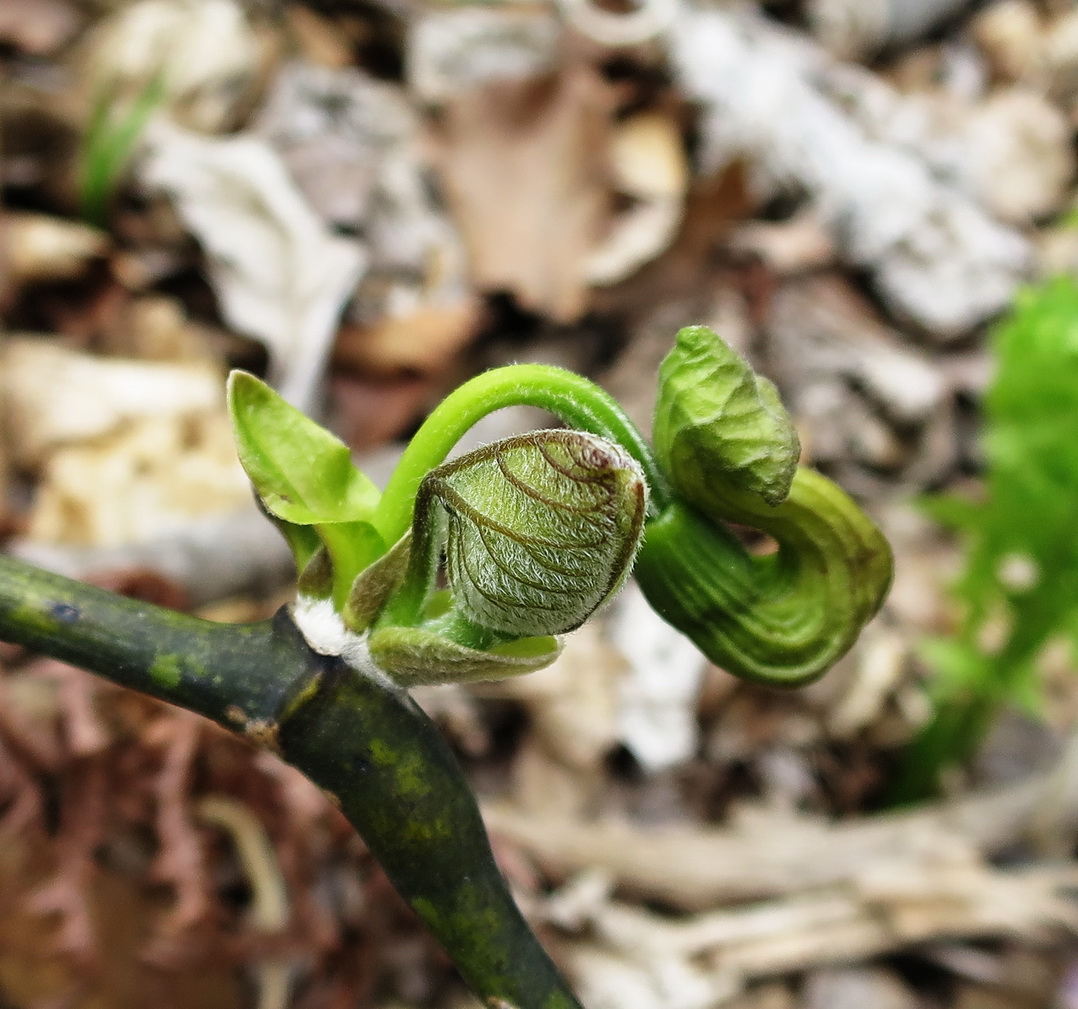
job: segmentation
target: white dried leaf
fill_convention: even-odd
[[[199,240],[207,256],[209,277],[230,326],[265,343],[271,355],[270,379],[284,397],[302,409],[309,409],[343,309],[366,265],[367,255],[359,243],[333,236],[300,195],[276,153],[266,143],[253,137],[205,138],[157,121],[147,133],[147,153],[140,174],[147,187],[169,194],[186,225]]]
[[[830,67],[823,54],[755,17],[715,10],[684,11],[675,26],[670,43],[674,72],[685,95],[703,105],[701,157],[703,170],[710,172],[739,157],[773,184],[805,189],[819,207],[840,242],[840,252],[848,263],[870,271],[880,294],[896,314],[909,318],[944,339],[958,336],[1007,306],[1031,265],[1031,248],[1025,237],[995,220],[962,189],[937,177],[919,153],[876,139],[846,111],[839,99],[825,91]]]
[[[442,102],[467,89],[501,81],[526,79],[550,72],[557,65],[562,29],[552,12],[538,7],[507,7],[489,8],[472,5],[447,9],[429,9],[411,23],[406,49],[407,74],[411,88],[425,102]]]

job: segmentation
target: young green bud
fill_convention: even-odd
[[[646,508],[647,487],[639,465],[619,446],[595,435],[573,430],[545,430],[505,439],[440,466],[425,477],[417,502],[417,541],[438,542],[444,529],[448,579],[460,614],[481,627],[512,637],[559,634],[577,627],[624,584],[640,542]]]
[[[716,484],[733,485],[756,494],[772,506],[783,500],[788,494],[800,451],[797,435],[772,382],[755,374],[748,363],[705,326],[691,326],[678,332],[676,345],[662,363],[653,434],[656,457],[678,495],[706,513],[713,512],[713,490]]]

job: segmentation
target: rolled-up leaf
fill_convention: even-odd
[[[646,509],[646,485],[639,464],[620,447],[598,436],[578,431],[547,430],[509,438],[460,457],[432,471],[424,481],[416,511],[434,529],[442,522],[432,511],[444,510],[448,577],[457,607],[468,620],[503,635],[518,637],[558,634],[577,627],[622,585],[627,576],[640,541]]]
[[[656,457],[679,497],[707,513],[713,510],[710,497],[715,484],[741,487],[773,505],[784,499],[789,490],[800,451],[797,434],[772,382],[754,373],[748,362],[724,343],[712,330],[701,325],[680,329],[675,346],[662,363],[653,432]]]

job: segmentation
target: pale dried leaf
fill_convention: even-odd
[[[596,242],[607,209],[607,168],[611,95],[608,87],[589,71],[576,67],[554,77],[491,85],[455,96],[446,106],[442,131],[443,174],[447,200],[468,252],[473,283],[479,290],[511,292],[523,308],[566,322],[579,317],[586,307],[585,260]]]
[[[115,433],[130,422],[149,419],[173,420],[223,408],[223,383],[219,369],[208,363],[162,364],[128,360],[100,358],[66,349],[54,340],[13,337],[0,346],[0,386],[7,440],[14,452],[13,461],[26,468],[40,467],[54,451],[65,445],[82,443]]]
[[[109,236],[99,230],[83,223],[43,214],[10,211],[0,215],[0,254],[6,273],[3,283],[15,285],[27,282],[76,278],[81,275],[94,260],[102,258],[110,248]]]
[[[854,89],[863,76],[835,71],[816,50],[753,15],[709,9],[682,13],[671,35],[671,59],[685,95],[704,105],[702,163],[707,172],[738,157],[747,159],[772,186],[804,188],[819,205],[840,241],[840,250],[847,263],[870,272],[882,298],[894,312],[926,328],[940,339],[953,339],[1007,306],[1030,266],[1030,245],[1020,233],[997,222],[962,190],[935,176],[922,154],[875,138],[838,103],[851,103],[851,95],[836,92]],[[835,95],[820,89],[830,71]],[[884,84],[874,81],[872,88],[887,90]]]
[[[562,31],[551,11],[540,7],[510,6],[491,8],[474,6],[449,9],[427,9],[411,22],[406,47],[406,65],[410,87],[422,100],[434,103],[449,101],[461,93],[482,85],[524,79],[551,72],[556,66]]]
[[[236,458],[228,418],[222,410],[178,418],[148,418],[86,444],[68,446],[54,452],[45,464],[30,516],[28,536],[39,541],[93,546],[112,546],[151,539],[185,525],[192,519],[244,509],[250,498],[249,486]]]
[[[300,407],[311,408],[341,312],[366,265],[367,255],[356,242],[333,236],[311,210],[290,180],[278,156],[262,141],[246,135],[223,139],[204,138],[158,122],[147,132],[147,153],[139,175],[147,186],[170,195],[186,224],[201,242],[208,259],[208,272],[227,322],[237,330],[265,342],[271,357],[271,379],[285,397]]]
[[[586,269],[589,281],[596,284],[611,284],[620,281],[662,252],[672,241],[680,225],[689,181],[689,169],[680,131],[671,117],[643,112],[618,125],[613,138],[612,155],[614,178],[617,188],[637,202],[615,220],[611,234],[588,258]]]
[[[611,636],[630,671],[619,682],[617,723],[619,738],[648,772],[656,772],[683,762],[694,753],[697,746],[696,701],[708,662],[689,639],[660,618],[647,603],[634,581],[629,584],[618,599],[612,614]]]

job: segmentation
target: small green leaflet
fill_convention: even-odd
[[[376,506],[380,495],[374,483],[352,464],[349,447],[283,399],[265,383],[249,373],[234,370],[228,380],[228,404],[240,461],[266,509],[274,516],[297,525],[316,525],[368,519]]]

